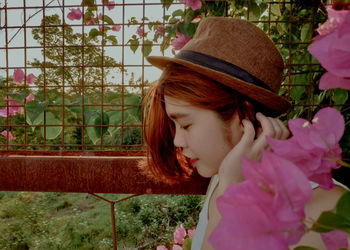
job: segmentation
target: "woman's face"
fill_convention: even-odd
[[[235,114],[229,125],[221,120],[216,112],[210,110],[198,108],[184,101],[167,96],[164,96],[167,116],[174,122],[176,130],[174,140],[174,145],[179,148],[182,148],[182,154],[188,158],[191,165],[196,168],[199,174],[204,177],[211,177],[216,174],[222,161],[227,154],[238,142],[242,135],[242,128],[237,114]]]

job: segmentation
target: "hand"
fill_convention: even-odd
[[[262,126],[257,129],[257,136],[255,136],[255,130],[253,124],[248,120],[243,120],[242,122],[244,131],[241,139],[232,149],[226,156],[222,162],[219,169],[219,173],[220,183],[222,182],[222,188],[225,189],[228,185],[242,181],[243,179],[241,175],[241,159],[243,155],[249,159],[255,161],[260,161],[261,159],[263,149],[267,150],[271,150],[267,142],[266,137],[267,136],[280,140],[287,139],[289,135],[289,131],[279,119],[270,117],[267,117],[261,113],[257,113],[256,117]]]

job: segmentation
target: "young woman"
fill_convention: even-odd
[[[242,155],[252,160],[259,161],[263,149],[268,150],[266,136],[285,140],[289,135],[289,131],[279,119],[269,117],[281,114],[289,109],[290,103],[278,95],[284,65],[281,56],[271,40],[256,26],[246,21],[230,18],[217,18],[211,17],[203,20],[198,27],[195,35],[174,58],[160,57],[148,57],[147,60],[153,65],[162,69],[163,73],[157,83],[151,87],[146,98],[147,107],[144,126],[148,157],[147,169],[158,179],[172,183],[179,181],[190,176],[195,168],[202,177],[212,177],[201,213],[195,236],[192,245],[192,249],[208,249],[213,248],[208,241],[210,235],[218,224],[221,217],[216,206],[216,200],[230,184],[242,181],[240,165]],[[342,191],[338,188],[328,192],[316,191],[310,206],[307,210],[308,216],[316,217],[323,210],[332,208]],[[306,244],[320,247],[321,239],[314,239],[317,235],[305,236]]]

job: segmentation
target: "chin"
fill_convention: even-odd
[[[207,178],[210,178],[216,174],[217,174],[217,171],[213,171],[212,169],[202,169],[199,167],[197,167],[197,170],[200,176]]]

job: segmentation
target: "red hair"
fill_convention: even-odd
[[[167,115],[165,110],[164,95],[185,101],[196,107],[217,112],[219,117],[225,122],[229,122],[237,111],[240,120],[245,118],[254,121],[255,115],[252,104],[254,101],[250,100],[236,91],[204,76],[188,68],[174,64],[170,64],[164,70],[159,80],[151,86],[145,97],[144,104],[144,121],[143,125],[146,145],[147,145],[147,160],[140,163],[140,166],[158,180],[170,183],[178,182],[189,177],[193,173],[193,168],[187,162],[185,158],[181,153],[181,149],[175,147],[173,141],[175,133],[175,128],[173,123]]]

